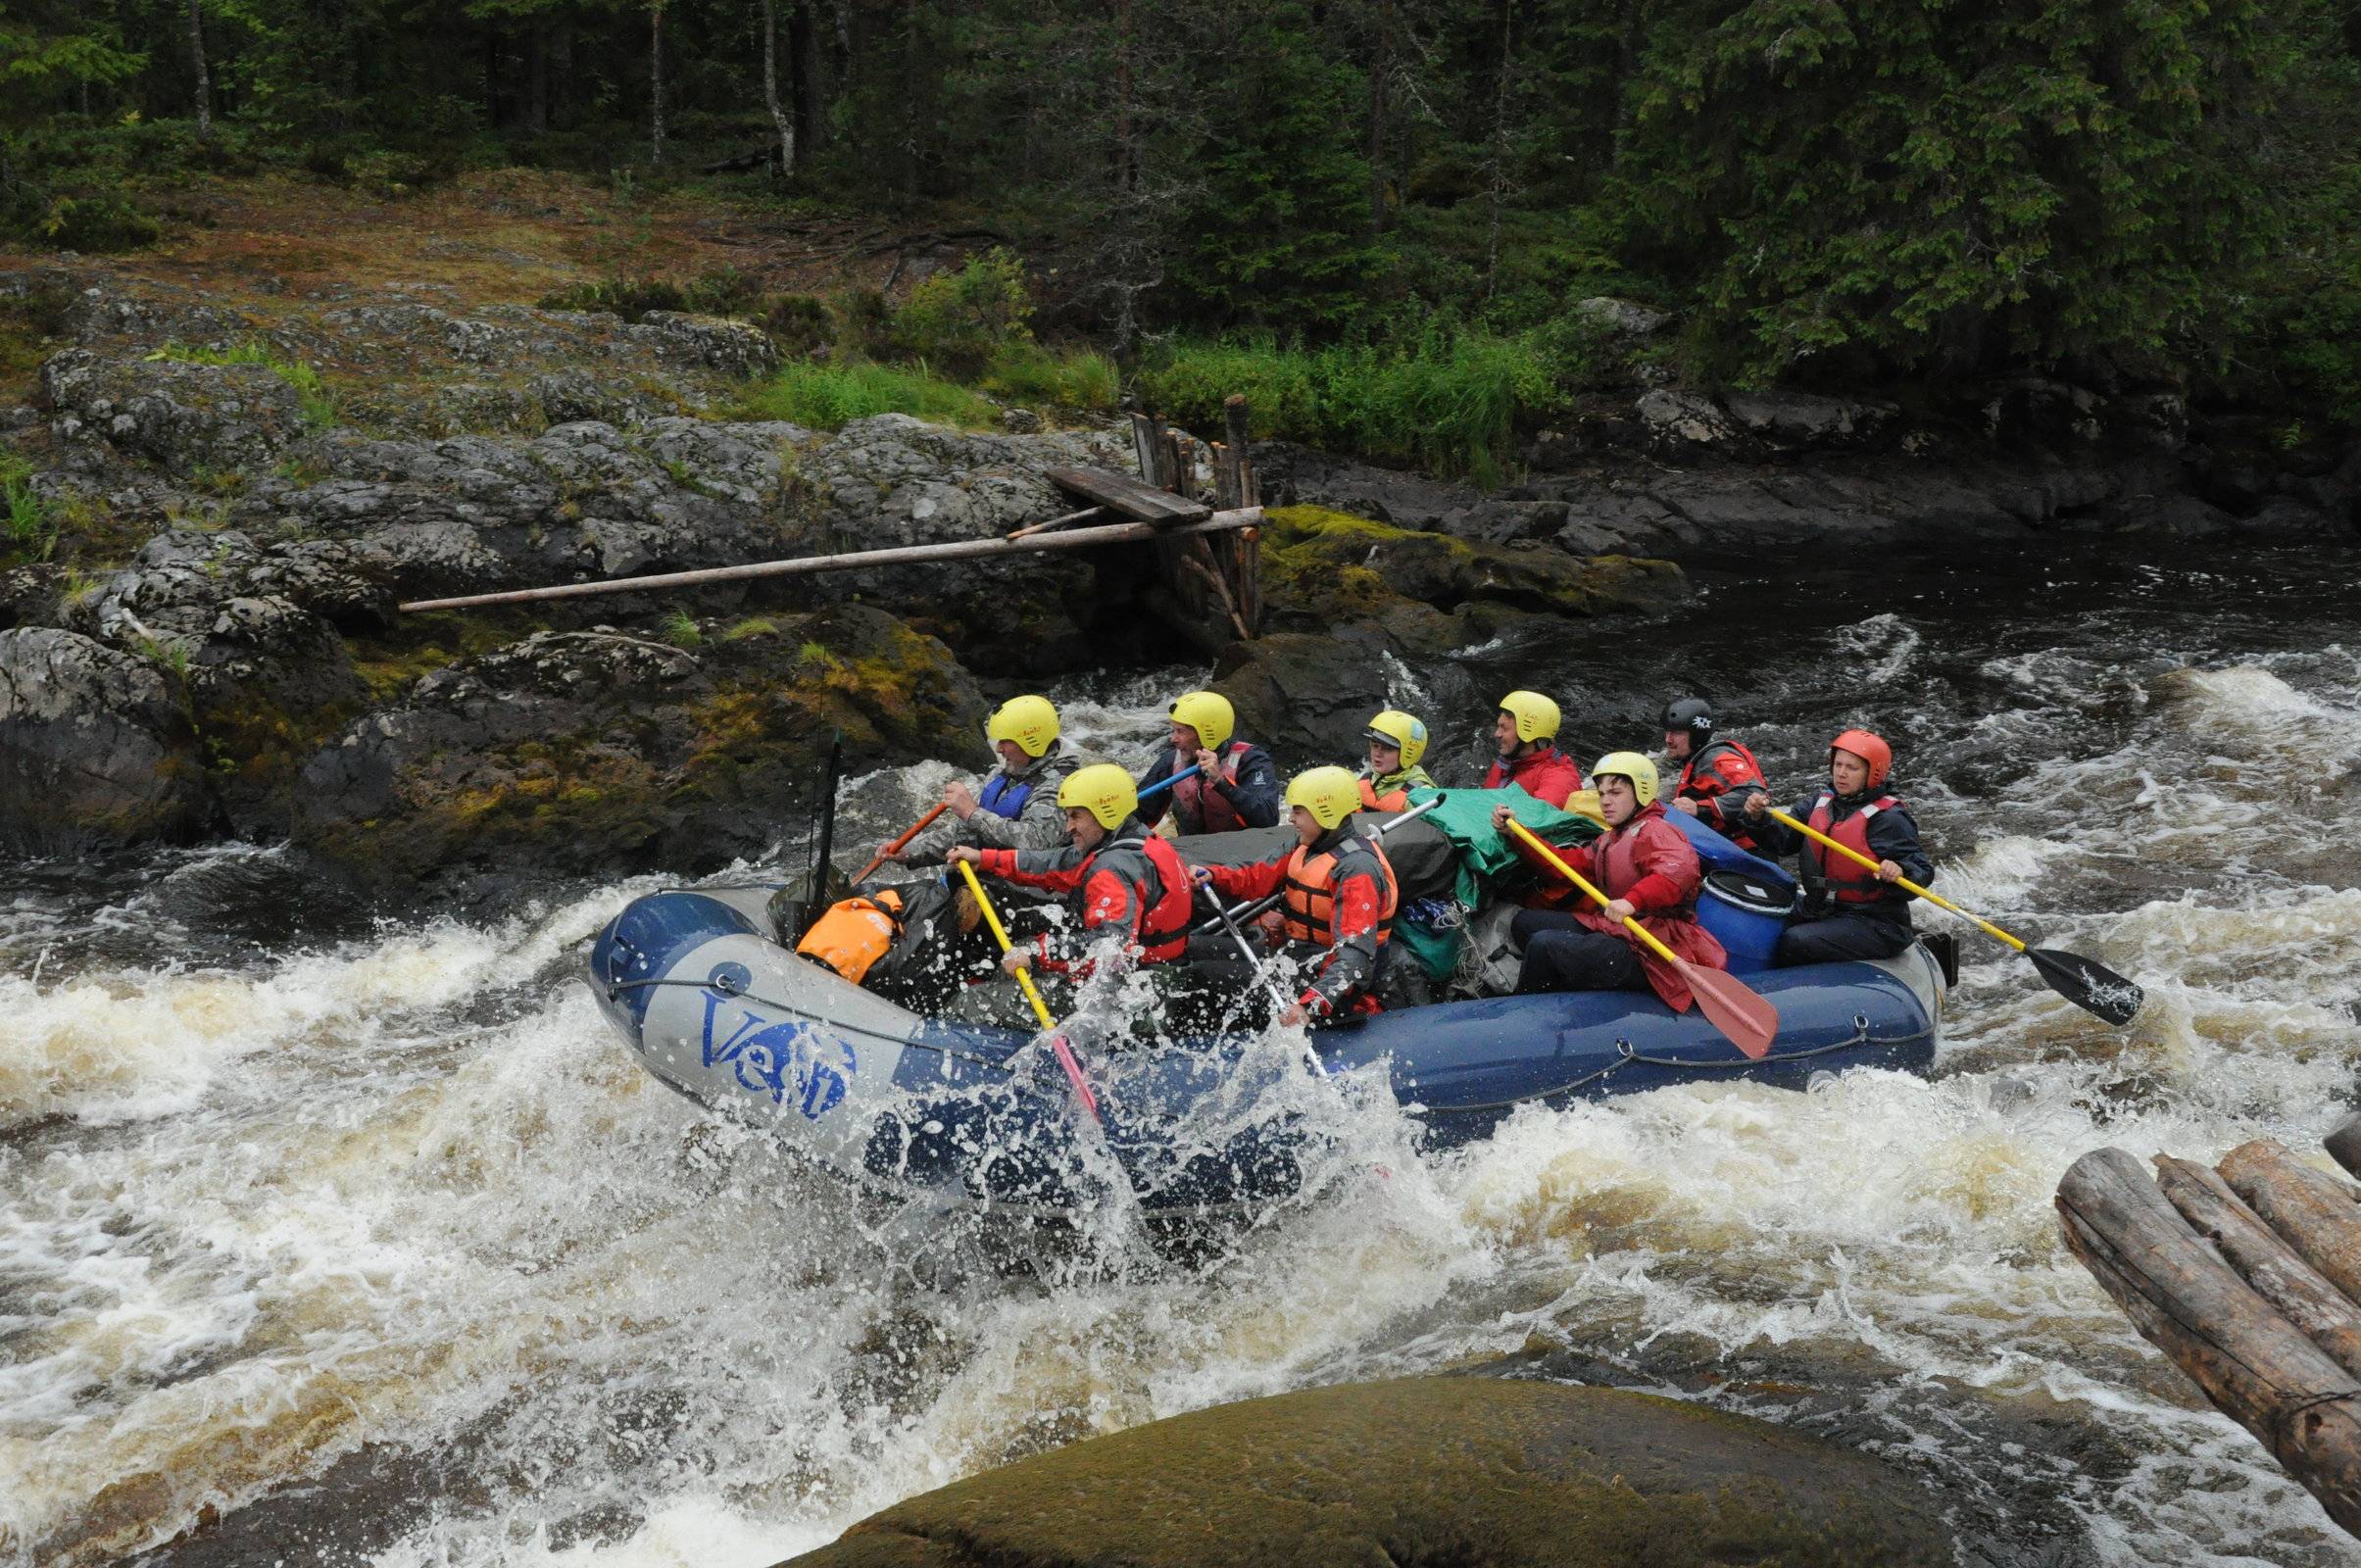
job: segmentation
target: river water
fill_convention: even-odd
[[[1803,787],[1838,726],[1882,727],[1952,897],[2141,979],[2148,1007],[2120,1033],[2052,997],[2022,963],[1976,938],[1934,1079],[1859,1071],[1797,1094],[1720,1084],[1515,1115],[1489,1144],[1420,1159],[1391,1106],[1343,1110],[1350,1169],[1316,1200],[1286,1204],[1183,1263],[1115,1230],[1080,1247],[895,1222],[644,1079],[576,978],[589,936],[646,883],[560,890],[500,919],[383,922],[310,890],[282,855],[246,848],[0,867],[0,1562],[760,1565],[812,1546],[885,1503],[1041,1447],[1232,1398],[1523,1354],[1544,1372],[1701,1397],[1870,1449],[1932,1489],[1971,1562],[2341,1564],[2353,1549],[2311,1499],[2138,1338],[2059,1245],[2049,1198],[2066,1165],[2098,1144],[2206,1157],[2266,1134],[2307,1152],[2353,1102],[2361,1021],[2361,626],[2341,564],[2310,552],[2215,550],[2177,562],[2139,542],[2011,555],[1818,562],[1806,595],[1745,564],[1696,571],[1702,597],[1677,619],[1481,648],[1395,679],[1442,731],[1445,782],[1474,765],[1498,691],[1522,683],[1557,692],[1587,746],[1642,741],[1663,697],[1703,686],[1783,786]],[[1129,750],[1151,734],[1182,671],[1071,684],[1068,732]],[[864,779],[846,791],[845,843],[883,837],[950,771],[937,764]]]

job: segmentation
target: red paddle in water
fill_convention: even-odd
[[[1767,1054],[1780,1025],[1774,1005],[1728,972],[1701,967],[1680,957],[1634,918],[1626,917],[1622,923],[1658,957],[1674,966],[1691,989],[1706,1018],[1749,1059],[1759,1059]],[[1528,849],[1602,907],[1613,902],[1601,891],[1575,871],[1546,843],[1512,818],[1506,823],[1511,833]]]

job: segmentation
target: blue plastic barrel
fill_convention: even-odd
[[[1770,968],[1776,944],[1794,910],[1796,896],[1792,888],[1745,870],[1707,871],[1697,905],[1697,921],[1719,940],[1728,953],[1728,969],[1735,973],[1756,972]]]

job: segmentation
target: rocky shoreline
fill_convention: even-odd
[[[643,320],[460,301],[431,287],[239,310],[157,285],[40,268],[0,276],[0,299],[52,301],[60,346],[41,363],[39,403],[0,415],[36,504],[121,566],[99,573],[40,560],[0,573],[0,847],[32,855],[225,836],[293,844],[363,887],[395,894],[659,867],[689,874],[763,852],[780,823],[808,811],[818,752],[841,730],[852,768],[976,755],[981,711],[1012,683],[1186,655],[1142,608],[1142,560],[1116,551],[465,613],[400,614],[406,599],[1005,533],[1068,509],[1044,472],[1081,463],[1130,468],[1129,442],[1114,428],[973,435],[885,415],[829,433],[728,416],[748,380],[776,368],[771,342],[751,325],[658,312]],[[2354,537],[2361,453],[2274,469],[2218,455],[2171,401],[2021,386],[1993,398],[1987,431],[1905,418],[1892,406],[1785,394],[1708,398],[1657,388],[1534,441],[1524,482],[1490,493],[1279,446],[1256,449],[1266,502],[1266,636],[1222,651],[1215,678],[1285,763],[1352,748],[1361,717],[1388,699],[1388,660],[1446,663],[1458,649],[1681,602],[1680,559],[1765,554],[1806,543],[2028,542],[2059,529],[2137,531],[2160,537]]]

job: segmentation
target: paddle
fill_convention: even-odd
[[[1264,957],[1256,954],[1248,938],[1209,882],[1199,883],[1198,892],[1211,906],[1222,925],[1226,928],[1252,969],[1253,975],[1265,989],[1274,1006],[1273,1021],[1280,1019],[1294,1004],[1270,974]],[[1328,1077],[1328,1071],[1313,1048],[1307,1042],[1303,1056],[1316,1077]]]
[[[886,845],[883,852],[864,865],[852,880],[856,885],[872,875],[893,856],[900,854],[928,826],[932,824],[948,808],[948,803],[938,803],[903,834]],[[1193,764],[1141,791],[1140,798],[1145,799],[1202,770],[1202,764]]]
[[[2065,999],[2119,1027],[2131,1021],[2144,1001],[2144,993],[2138,984],[2086,957],[2062,950],[2030,948],[2024,941],[1907,879],[1898,877],[1895,884],[1909,893],[1969,921],[2031,960],[2046,984]],[[1811,840],[1836,851],[1869,869],[1878,870],[1880,862],[1860,854],[1782,810],[1766,805],[1768,814]]]
[[[1750,1060],[1765,1056],[1780,1025],[1774,1005],[1728,972],[1695,965],[1674,953],[1636,919],[1628,916],[1621,923],[1660,958],[1674,966],[1691,989],[1707,1019]],[[1506,823],[1511,833],[1530,851],[1602,907],[1612,903],[1608,896],[1572,869],[1550,847],[1512,817]]]
[[[1014,972],[1018,981],[1080,1102],[1095,1122],[1101,1118],[1096,1098],[1073,1054],[1062,1035],[1058,1033],[1048,1008],[1033,982],[1028,969],[1021,966]],[[963,860],[957,863],[1004,955],[1012,950],[1010,941],[971,863]]]
[[[1205,922],[1192,928],[1191,935],[1206,935],[1233,920],[1241,922],[1251,921],[1283,901],[1286,892],[1282,889],[1230,911],[1227,917]],[[1386,833],[1432,810],[1444,803],[1446,794],[1439,791],[1432,799],[1385,820],[1369,829],[1365,836],[1374,842],[1382,839]]]

